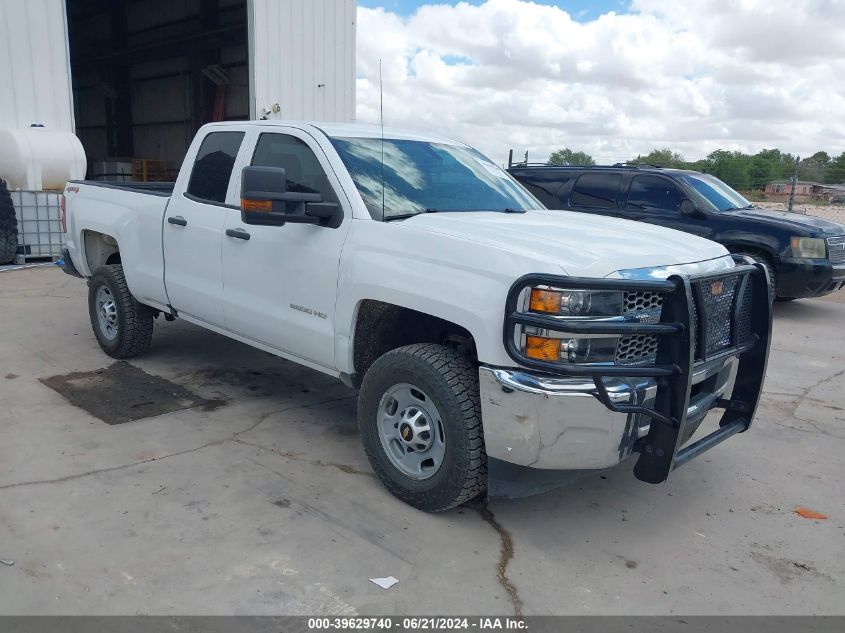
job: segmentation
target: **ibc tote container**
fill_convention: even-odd
[[[61,192],[15,190],[10,192],[18,221],[18,240],[17,263],[25,263],[28,259],[41,258],[57,258],[61,256],[64,243],[64,236],[61,219]]]

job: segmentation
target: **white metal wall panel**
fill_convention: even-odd
[[[73,132],[74,126],[68,46],[64,0],[0,0],[0,128],[25,128],[33,124],[42,124],[53,130]]]
[[[251,78],[250,118],[260,118],[277,103],[280,112],[268,114],[268,118],[334,121],[352,121],[355,117],[356,0],[248,0]]]

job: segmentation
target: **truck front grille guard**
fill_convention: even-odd
[[[768,360],[772,316],[767,273],[764,267],[745,257],[735,256],[736,266],[726,270],[689,276],[672,275],[666,280],[591,279],[535,274],[523,276],[511,287],[507,299],[504,332],[504,343],[509,356],[521,366],[559,376],[593,378],[600,401],[612,411],[627,414],[640,414],[653,419],[648,435],[641,442],[640,456],[633,470],[637,478],[650,483],[664,482],[671,471],[735,434],[747,430],[756,411]],[[585,364],[561,364],[527,358],[516,345],[515,329],[520,324],[568,334],[641,335],[657,336],[659,340],[656,363],[648,366]],[[528,287],[546,285],[565,289],[634,292],[657,292],[664,296],[660,323],[636,323],[574,319],[520,312],[518,304],[521,293]],[[707,353],[708,313],[705,304],[705,284],[732,279],[736,280],[731,317],[731,339],[729,345],[715,352]],[[691,397],[694,369],[731,357],[739,357],[736,381],[730,398],[717,398],[714,394],[704,393]],[[608,395],[604,380],[613,377],[654,377],[658,385],[653,409],[637,403],[615,404]],[[725,409],[717,430],[692,444],[683,446],[697,423],[713,408]],[[695,413],[688,419],[692,399]]]

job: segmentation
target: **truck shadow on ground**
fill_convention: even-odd
[[[150,407],[152,416],[191,408],[209,415],[225,414],[228,405],[250,406],[248,430],[234,434],[232,441],[274,454],[288,461],[309,463],[331,467],[338,476],[372,474],[357,438],[356,392],[329,376],[186,323],[160,323],[150,354],[128,363],[117,363],[91,373],[93,377],[59,376],[43,379],[47,386],[96,383],[115,371],[119,380],[108,389],[100,388],[87,391],[85,409],[104,420],[102,410],[113,411],[115,401],[131,398],[132,402],[157,402],[162,393],[173,395],[173,405],[170,409]],[[569,515],[571,508],[578,507],[590,514],[609,505],[624,523],[632,498],[648,499],[656,495],[666,497],[666,490],[636,481],[630,471],[635,459],[600,473],[591,473],[539,495],[517,500],[489,500],[498,511],[533,514],[553,508],[563,516]],[[695,505],[697,497],[713,493],[698,481],[696,486],[673,502],[682,506]],[[142,425],[145,417],[138,415],[130,418],[122,417],[119,421]],[[76,405],[81,405],[61,389],[55,389]],[[139,378],[130,385],[125,382],[129,373]],[[151,387],[156,393],[144,394],[144,387]]]

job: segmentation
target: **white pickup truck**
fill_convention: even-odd
[[[208,125],[199,130],[174,186],[72,181],[66,187],[66,271],[89,279],[89,318],[104,352],[119,359],[141,354],[151,345],[154,317],[178,317],[339,379],[359,390],[358,420],[364,448],[377,475],[395,496],[425,511],[446,510],[484,493],[511,496],[543,490],[560,475],[612,467],[635,454],[635,477],[651,483],[663,482],[674,468],[751,425],[767,363],[771,322],[766,272],[762,267],[731,257],[721,245],[688,234],[618,219],[547,210],[504,171],[467,145],[432,136],[354,124],[314,124],[260,121]],[[709,410],[724,410],[716,429],[694,442],[690,440]]]

